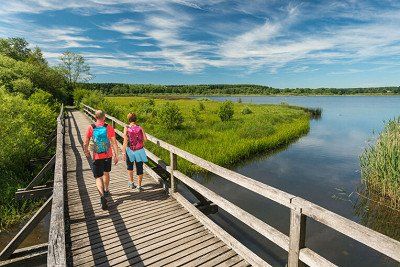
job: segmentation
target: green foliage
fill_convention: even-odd
[[[14,95],[7,93],[4,87],[0,89],[0,121],[0,173],[2,174],[0,178],[0,187],[3,191],[0,195],[0,228],[4,227],[15,219],[21,217],[27,212],[28,206],[37,205],[33,203],[17,202],[14,199],[14,195],[17,188],[26,186],[32,177],[32,172],[28,168],[31,159],[45,153],[44,148],[48,141],[46,137],[54,130],[56,123],[56,119],[57,113],[49,106],[41,101],[43,98],[38,96],[49,93],[41,92],[37,92],[28,99],[24,99],[21,95]]]
[[[158,119],[161,125],[166,128],[169,129],[177,129],[181,127],[184,120],[183,116],[179,108],[176,104],[167,102],[161,108],[158,113]]]
[[[13,80],[11,83],[13,88],[12,91],[16,92],[21,93],[26,96],[29,97],[33,92],[34,91],[33,84],[30,80],[29,78],[18,78],[20,79]]]
[[[243,115],[249,114],[253,113],[251,109],[247,106],[243,108],[241,112]]]
[[[74,103],[77,107],[78,106],[80,105],[83,98],[87,95],[93,92],[85,89],[79,88],[75,88],[73,94]]]
[[[393,207],[397,209],[400,207],[400,116],[398,119],[390,120],[378,137],[375,143],[366,148],[360,158],[361,171],[362,175],[362,180],[368,191],[372,192],[390,200]]]
[[[223,121],[228,121],[232,119],[234,114],[233,103],[230,101],[225,101],[225,102],[221,104],[220,109],[219,107],[218,115],[222,122]]]
[[[16,91],[24,93],[28,96],[37,89],[41,89],[52,94],[57,100],[64,101],[66,98],[65,85],[63,77],[54,69],[42,64],[32,64],[28,62],[18,61],[4,55],[0,54],[0,86],[4,86],[10,92]],[[26,86],[31,86],[32,90],[25,90]],[[17,89],[14,89],[15,85]]]
[[[1,38],[0,41],[0,54],[3,54],[7,56],[16,60],[21,61],[27,60],[30,56],[32,52],[28,47],[28,43],[25,39],[21,38],[9,38],[5,39]]]

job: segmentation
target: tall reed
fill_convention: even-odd
[[[384,197],[389,201],[391,206],[397,209],[400,208],[400,116],[399,118],[388,121],[383,130],[376,139],[375,143],[366,148],[362,155],[360,157],[360,161],[363,185],[365,185],[366,189]]]

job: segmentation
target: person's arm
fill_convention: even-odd
[[[143,141],[146,142],[148,140],[145,132],[143,128],[142,127],[143,137]]]
[[[117,164],[118,162],[118,146],[115,135],[114,137],[111,138],[111,140],[113,151],[114,164]]]
[[[86,156],[86,157],[90,157],[89,144],[91,136],[90,130],[89,127],[86,133],[85,138],[83,145],[83,149]]]
[[[123,159],[125,162],[126,158],[126,149],[128,144],[127,129],[128,128],[124,127],[124,137],[123,142],[122,153]]]

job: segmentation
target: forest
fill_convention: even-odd
[[[310,88],[290,88],[280,89],[262,85],[244,84],[213,84],[191,85],[166,85],[144,84],[101,83],[80,83],[79,86],[84,89],[100,91],[107,95],[122,96],[126,95],[126,96],[142,94],[144,95],[155,94],[171,94],[194,95],[361,95],[363,94],[368,95],[372,94],[381,95],[391,95],[400,94],[400,86],[384,87],[354,88],[318,88],[314,89]]]

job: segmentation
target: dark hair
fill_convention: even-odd
[[[137,117],[135,113],[129,113],[127,116],[129,123],[134,122],[138,121],[137,120]]]

